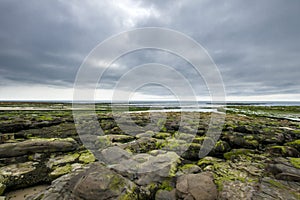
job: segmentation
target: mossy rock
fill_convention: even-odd
[[[70,154],[59,156],[55,156],[55,154],[52,154],[52,155],[48,162],[47,163],[47,167],[50,167],[48,168],[53,169],[53,167],[61,166],[64,165],[76,162],[79,157],[79,153],[70,153]]]
[[[79,159],[79,161],[86,164],[91,163],[96,161],[96,159],[93,153],[89,151],[84,151],[86,152],[81,153]]]
[[[54,171],[52,171],[49,175],[51,179],[54,179],[63,175],[70,173],[72,170],[72,166],[69,164],[66,165],[61,167],[57,167]]]
[[[253,153],[254,153],[254,151],[249,149],[234,149],[231,151],[223,154],[223,155],[226,160],[231,160],[237,158],[239,156],[247,155]]]
[[[169,133],[160,132],[156,134],[152,137],[154,138],[159,139],[165,139],[171,136],[171,134]]]
[[[111,141],[111,142],[115,143],[113,142],[122,143],[126,143],[132,141],[136,139],[134,136],[124,135],[109,135],[109,137]]]
[[[296,168],[300,169],[300,158],[290,158],[290,163]]]
[[[222,160],[218,158],[207,156],[203,158],[198,161],[197,164],[199,166],[203,169],[205,169],[207,166],[217,164],[215,163],[222,162]]]
[[[295,148],[287,146],[272,146],[267,148],[267,152],[271,153],[269,154],[285,157],[299,157],[300,155],[300,154]]]
[[[191,174],[201,172],[201,169],[198,165],[194,164],[186,164],[180,167],[179,168],[180,171],[184,174]]]
[[[285,145],[288,146],[292,147],[298,150],[299,152],[300,150],[300,139],[296,140],[295,140],[291,142],[286,143]]]
[[[0,196],[3,194],[6,188],[6,185],[5,185],[0,182]]]
[[[208,155],[213,156],[224,155],[222,154],[231,150],[231,148],[227,142],[223,141],[218,141],[215,145],[213,149],[212,149]]]

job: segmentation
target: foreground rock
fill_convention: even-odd
[[[10,164],[0,167],[0,195],[4,192],[21,188],[33,186],[39,184],[49,184],[53,180],[63,175],[70,173],[70,172],[83,167],[87,164],[95,161],[95,158],[91,152],[87,151],[81,151],[77,152],[68,152],[64,154],[58,153],[45,154],[37,153],[28,156],[26,162]]]
[[[211,173],[203,172],[205,173],[195,174],[190,174],[184,175],[179,177],[177,181],[176,188],[178,191],[180,197],[184,199],[206,200],[213,200],[217,199],[217,190],[216,186],[213,181],[213,176]]]
[[[13,157],[31,154],[34,153],[42,153],[61,152],[65,152],[75,150],[78,146],[78,145],[74,139],[70,138],[53,138],[51,139],[40,138],[36,139],[32,139],[21,142],[8,143],[2,144],[0,146],[0,158]]]
[[[95,163],[85,168],[76,170],[71,173],[61,177],[55,180],[51,186],[44,191],[34,196],[27,198],[27,200],[48,200],[52,199],[61,200],[72,199],[77,200],[84,199],[93,200],[104,199],[108,200],[123,199],[137,199],[137,195],[138,195],[135,191],[136,185],[129,180],[123,177],[99,163]]]
[[[111,166],[111,168],[115,170],[119,173],[128,178],[134,181],[139,185],[146,186],[153,182],[161,183],[165,180],[169,178],[174,177],[177,170],[177,165],[180,161],[180,157],[176,153],[172,152],[158,151],[151,151],[150,154],[138,154],[133,156],[129,159],[123,160],[119,163]]]
[[[14,188],[14,189],[18,188],[25,187],[39,183],[48,181],[48,175],[47,177],[48,169],[36,162],[29,161],[29,162],[14,164],[5,166],[5,167],[0,168],[0,185],[5,186],[4,189],[9,188]]]

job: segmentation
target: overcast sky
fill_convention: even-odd
[[[0,0],[0,100],[68,100],[72,99],[73,86],[77,72],[85,57],[102,41],[113,35],[136,28],[149,27],[160,27],[169,28],[181,32],[194,39],[205,48],[219,69],[223,79],[228,100],[300,100],[300,0],[255,0],[251,1],[231,0],[226,1],[220,0],[188,0],[182,1],[168,0],[138,1],[132,0],[106,1],[90,0],[86,1],[74,0],[30,0],[26,1],[18,0]],[[181,58],[167,52],[147,49],[125,55],[112,64],[99,86],[97,94],[97,99],[109,99],[118,80],[135,66],[147,63],[160,63],[173,67],[187,79],[195,90],[199,100],[206,100],[209,94],[203,80],[193,72],[189,63]],[[132,95],[137,99],[162,99],[172,97],[172,91],[157,85],[146,85],[140,88]],[[157,79],[167,79],[174,83],[178,82],[175,76],[162,73]],[[141,74],[135,78],[139,79],[152,74]]]

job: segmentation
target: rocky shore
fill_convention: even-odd
[[[130,131],[130,126],[125,122],[120,126],[110,112],[97,112],[99,124],[104,131],[104,135],[78,134],[76,130],[71,111],[62,110],[42,111],[14,111],[4,110],[0,114],[0,195],[3,200],[9,192],[22,188],[27,188],[39,185],[49,185],[36,194],[27,195],[24,199],[30,200],[109,199],[150,199],[165,200],[180,199],[184,200],[243,199],[300,199],[300,122],[292,120],[245,113],[241,114],[233,111],[227,113],[220,137],[207,156],[199,159],[199,152],[204,142],[211,140],[206,135],[210,122],[211,113],[188,113],[191,119],[180,125],[181,113],[167,112],[165,121],[158,121],[154,129],[146,129],[150,120],[149,113],[130,113],[131,119],[142,128],[133,130],[129,133],[119,127],[126,126]],[[87,120],[88,133],[93,132],[93,127]],[[89,142],[93,148],[86,149],[82,142]],[[199,115],[199,121],[193,121],[195,115]],[[162,113],[156,112],[157,118]]]

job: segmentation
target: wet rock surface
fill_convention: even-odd
[[[166,113],[164,120],[159,119],[160,113],[153,114],[158,120],[156,125],[153,129],[145,128],[150,121],[148,113],[131,113],[130,117],[139,127],[132,128],[132,132],[122,130],[118,124],[131,131],[130,126],[125,119],[117,123],[109,112],[97,112],[99,124],[103,130],[103,135],[99,135],[96,126],[87,119],[83,122],[86,132],[79,136],[73,122],[71,112],[63,111],[48,111],[43,114],[39,112],[14,112],[0,113],[0,132],[1,137],[0,150],[0,195],[4,195],[9,191],[19,188],[24,188],[39,184],[49,184],[50,186],[38,194],[26,198],[31,200],[50,199],[168,199],[192,200],[203,199],[296,199],[300,199],[300,154],[299,150],[300,130],[300,123],[293,120],[242,113],[227,113],[220,137],[217,141],[205,135],[210,121],[211,113],[202,113],[198,121],[192,121],[200,113],[190,112],[180,126],[181,113]],[[199,152],[205,144],[209,144],[212,148],[205,157],[199,157]]]

